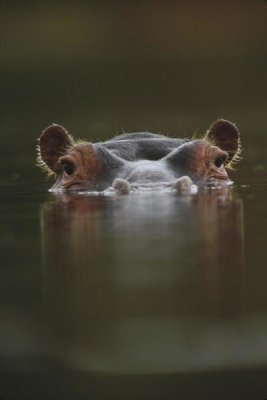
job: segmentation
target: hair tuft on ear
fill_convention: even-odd
[[[48,177],[54,174],[54,173],[43,160],[41,155],[40,144],[37,144],[36,149],[37,153],[36,162],[36,166],[40,168],[41,168],[42,172],[44,172]],[[37,139],[38,141],[39,143],[39,139]]]

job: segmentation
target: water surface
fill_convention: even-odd
[[[29,398],[50,398],[51,392],[56,396],[87,398],[92,394],[97,398],[163,398],[174,398],[179,395],[194,398],[212,394],[218,398],[264,398],[266,389],[267,338],[267,309],[265,256],[266,210],[264,206],[266,185],[265,181],[252,185],[238,185],[224,189],[202,189],[197,194],[180,196],[173,193],[137,193],[126,196],[98,196],[67,194],[48,194],[42,188],[34,186],[28,190],[8,187],[1,195],[1,251],[2,257],[0,342],[2,390],[6,397],[17,398],[18,392]],[[224,384],[223,394],[218,388]],[[47,388],[40,395],[40,387]]]

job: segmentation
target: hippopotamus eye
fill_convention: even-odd
[[[72,162],[68,161],[62,161],[62,167],[64,172],[68,175],[72,175],[75,169],[75,165]]]
[[[227,155],[219,155],[221,156],[216,157],[214,161],[215,166],[218,168],[219,168],[223,165],[227,158]]]

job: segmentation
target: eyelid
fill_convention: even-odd
[[[72,158],[73,157],[68,156],[70,155],[66,155],[59,158],[59,163],[61,164],[69,162],[75,164]]]

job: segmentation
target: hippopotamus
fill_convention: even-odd
[[[231,183],[226,170],[239,160],[240,150],[240,134],[235,124],[227,120],[219,119],[213,123],[207,131],[199,138],[172,138],[164,135],[147,132],[133,133],[125,133],[103,142],[93,143],[74,139],[63,126],[56,124],[49,125],[42,133],[39,139],[38,154],[38,164],[50,174],[55,175],[55,182],[50,191],[56,192],[75,191],[100,192],[113,190],[123,194],[139,189],[173,189],[179,192],[188,192],[193,185],[200,186],[227,186]]]

